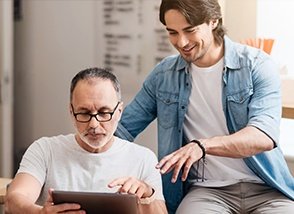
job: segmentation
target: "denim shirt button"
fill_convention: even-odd
[[[183,109],[185,109],[185,106],[180,107]]]

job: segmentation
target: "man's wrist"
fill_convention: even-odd
[[[199,146],[202,151],[202,157],[200,158],[205,159],[206,154],[206,150],[204,144],[200,141],[196,139],[192,139],[194,140],[191,140],[191,142],[195,143]]]

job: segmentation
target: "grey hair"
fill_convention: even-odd
[[[77,73],[73,78],[71,82],[70,91],[70,100],[72,100],[73,92],[77,84],[80,80],[88,80],[94,78],[99,78],[105,80],[110,80],[117,94],[119,101],[121,100],[121,91],[120,84],[116,76],[111,72],[105,69],[101,68],[94,67],[92,68],[88,68]]]

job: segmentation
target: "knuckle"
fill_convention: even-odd
[[[120,190],[120,191],[124,193],[128,191],[128,189],[124,186],[122,186]]]
[[[185,165],[184,168],[185,171],[189,171],[190,167],[189,165]]]

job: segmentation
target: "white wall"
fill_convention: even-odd
[[[224,18],[225,22],[224,22],[226,27],[228,31],[228,36],[229,34],[230,38],[236,41],[240,41],[244,39],[251,38],[255,38],[256,36],[256,21],[257,13],[256,15],[257,7],[257,0],[224,0],[225,8],[225,14]]]

